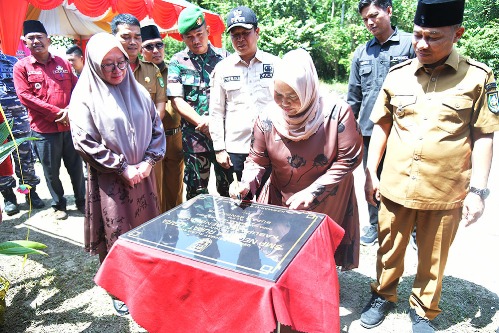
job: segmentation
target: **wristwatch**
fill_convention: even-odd
[[[469,189],[469,191],[480,196],[482,200],[484,200],[489,196],[490,192],[491,191],[487,188],[481,189],[476,188],[472,186]]]

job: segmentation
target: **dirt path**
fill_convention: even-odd
[[[98,269],[98,259],[90,256],[82,250],[83,216],[76,211],[67,175],[63,170],[63,177],[68,200],[69,218],[64,221],[55,221],[50,214],[50,208],[33,211],[30,218],[23,203],[19,214],[8,218],[4,213],[4,221],[0,226],[0,241],[25,238],[28,231],[30,239],[48,244],[47,257],[31,256],[24,264],[21,257],[0,257],[0,275],[6,276],[12,283],[7,299],[6,322],[0,332],[11,333],[25,332],[98,333],[146,332],[129,317],[119,317],[114,314],[109,297],[106,292],[94,284],[93,277]],[[496,139],[496,157],[490,179],[491,194],[487,201],[487,207],[484,215],[478,223],[468,228],[461,228],[451,251],[444,281],[441,306],[443,312],[434,323],[439,332],[499,332],[499,280],[497,276],[497,256],[499,252],[499,143]],[[341,328],[343,332],[397,333],[411,332],[407,300],[416,269],[416,252],[409,247],[407,251],[405,273],[399,289],[399,302],[396,311],[388,316],[382,325],[370,331],[359,326],[360,311],[369,298],[369,284],[375,276],[375,260],[377,245],[362,248],[360,268],[349,272],[339,272],[341,305]],[[360,168],[356,173],[356,190],[359,198],[362,228],[367,222],[366,206],[362,198],[363,178]],[[49,193],[43,183],[38,187],[42,198],[49,207]],[[42,174],[37,164],[38,175]],[[19,202],[25,200],[19,196]]]

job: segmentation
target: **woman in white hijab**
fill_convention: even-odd
[[[259,116],[254,127],[250,153],[246,161],[241,182],[231,184],[230,191],[231,197],[243,197],[250,191],[254,194],[259,185],[266,168],[272,168],[272,173],[257,201],[261,202],[327,214],[337,223],[345,229],[345,235],[335,254],[336,264],[346,270],[357,267],[359,254],[359,219],[354,186],[353,171],[362,162],[362,137],[350,106],[336,97],[320,95],[318,76],[311,57],[304,49],[297,49],[287,53],[275,70],[274,79],[274,101]]]
[[[134,78],[128,63],[127,54],[114,36],[106,33],[100,33],[93,36],[87,44],[85,66],[72,95],[69,114],[74,147],[89,165],[86,198],[85,229],[85,250],[98,255],[102,262],[118,236],[159,215],[156,184],[152,167],[163,158],[166,148],[166,140],[161,122],[149,94]]]

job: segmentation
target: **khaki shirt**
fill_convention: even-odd
[[[146,88],[155,104],[156,105],[159,103],[167,101],[166,90],[166,81],[164,81],[159,70],[157,66],[149,62],[139,60],[138,64],[133,73],[136,80],[142,85]]]
[[[499,115],[490,111],[487,102],[487,94],[495,90],[495,80],[491,69],[485,65],[462,57],[454,49],[443,66],[437,68],[431,73],[427,73],[417,59],[393,67],[386,79],[376,102],[371,118],[374,123],[391,123],[392,127],[388,139],[380,186],[381,195],[407,208],[431,210],[445,210],[461,207],[468,190],[472,167],[471,160],[473,145],[473,132],[490,133],[499,130]]]
[[[165,130],[178,128],[180,126],[181,118],[180,114],[174,110],[171,104],[171,101],[168,101],[166,105],[165,116],[162,121]],[[166,84],[167,80],[168,74],[168,66],[165,64],[163,68],[161,69],[161,73],[163,80]],[[166,85],[165,87],[165,93],[166,91]]]

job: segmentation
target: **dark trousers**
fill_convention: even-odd
[[[229,175],[230,184],[234,181],[233,177],[233,173],[236,173],[237,179],[239,181],[241,180],[242,174],[244,167],[244,163],[248,154],[232,153],[228,153],[232,163],[232,167],[229,170],[230,174]]]
[[[369,219],[370,225],[375,226],[379,225],[378,224],[378,207],[373,206],[369,204],[368,205]],[[369,136],[363,136],[363,165],[365,169],[367,161],[368,155],[368,150],[371,137]],[[384,158],[384,153],[383,156],[380,162],[377,171],[378,180],[380,178],[383,166]]]
[[[33,141],[35,151],[42,165],[48,189],[52,197],[52,207],[58,210],[66,210],[66,200],[64,197],[64,191],[60,176],[61,159],[63,161],[71,180],[73,188],[76,206],[84,206],[85,200],[85,184],[81,158],[74,148],[70,131],[54,133],[39,133],[32,130],[32,136],[40,139]]]
[[[12,154],[12,163],[15,168],[15,172],[20,184],[26,184],[35,187],[40,183],[40,178],[36,175],[34,166],[35,158],[31,141],[26,141],[18,146],[18,151],[14,151]],[[11,129],[15,139],[23,138],[29,136],[31,130],[26,109],[19,104],[15,104],[15,105],[3,107],[6,118],[9,122],[14,121]],[[16,181],[13,176],[4,176],[0,178],[0,190],[2,191],[16,187]],[[7,140],[11,141],[10,135]]]

